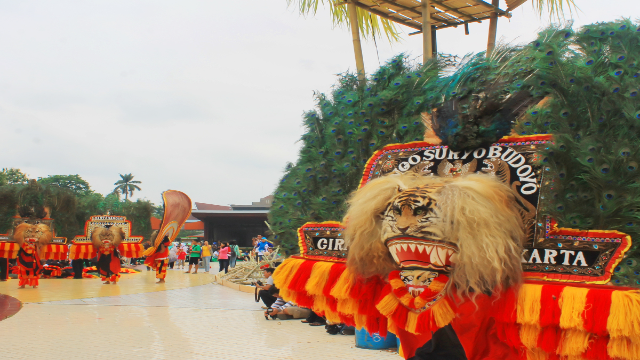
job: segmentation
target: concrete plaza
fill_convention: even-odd
[[[38,289],[17,289],[17,279],[0,283],[0,293],[15,297],[23,303],[22,310],[0,323],[1,359],[203,359],[207,358],[232,359],[400,359],[395,352],[359,349],[354,346],[354,336],[328,335],[322,327],[311,327],[296,320],[265,320],[260,305],[254,302],[253,295],[212,283],[213,276],[205,273],[187,274],[180,270],[169,270],[166,284],[155,284],[154,271],[143,271],[137,274],[123,274],[119,285],[104,285],[97,279],[42,279]]]

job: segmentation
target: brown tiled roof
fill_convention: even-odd
[[[205,203],[195,202],[196,209],[199,210],[231,210],[233,209],[229,206],[225,206],[210,204]]]

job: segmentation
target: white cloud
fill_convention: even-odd
[[[297,158],[301,113],[313,107],[313,90],[328,91],[335,81],[335,74],[354,68],[350,31],[332,28],[327,11],[320,11],[316,18],[303,19],[283,1],[222,2],[206,1],[45,1],[23,2],[0,2],[0,133],[0,167],[19,167],[33,177],[57,174],[79,174],[90,182],[94,189],[105,194],[112,190],[119,173],[133,173],[142,183],[140,195],[160,204],[160,192],[169,188],[185,191],[193,200],[220,204],[249,203],[272,192],[286,163]],[[438,31],[438,51],[459,54],[481,51],[486,45],[487,23],[470,25],[471,35],[465,37],[463,27]],[[508,41],[527,42],[544,24],[525,3],[510,20],[499,19],[499,36]],[[378,66],[377,51],[382,62],[401,51],[420,57],[422,45],[420,36],[405,36],[405,42],[391,46],[382,40],[364,42],[365,66],[369,72]],[[617,0],[615,10],[596,0],[582,0],[578,24],[615,19],[635,11],[635,0]]]

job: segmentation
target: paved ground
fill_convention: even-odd
[[[0,323],[0,338],[2,342],[2,359],[190,359],[218,358],[225,359],[400,359],[397,354],[386,351],[357,349],[354,345],[354,336],[332,335],[325,334],[324,328],[305,325],[296,320],[281,321],[265,320],[252,295],[210,283],[213,276],[206,274],[191,275],[175,270],[169,271],[166,285],[154,285],[154,273],[144,271],[140,274],[124,275],[120,285],[101,285],[98,279],[68,280],[41,280],[39,289],[16,290],[17,280],[0,283],[0,292],[16,297],[23,302],[22,310]]]

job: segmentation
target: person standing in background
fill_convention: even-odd
[[[228,273],[229,259],[229,255],[230,249],[228,245],[228,243],[221,243],[221,247],[219,251],[219,255],[218,256],[220,265],[219,272],[225,271],[225,273]]]
[[[257,244],[257,254],[258,262],[262,261],[264,255],[268,255],[269,253],[270,244],[269,243],[265,237],[261,237],[261,238]]]
[[[186,253],[182,247],[179,247],[177,253],[177,259],[178,257],[176,268],[179,267],[181,268],[179,269],[184,269],[185,262],[186,258]]]
[[[200,246],[198,241],[196,240],[192,240],[192,244],[191,249],[189,253],[189,267],[187,272],[184,273],[191,273],[192,266],[196,265],[195,266],[195,270],[192,274],[197,274],[201,253],[201,246]]]
[[[238,246],[236,240],[232,240],[230,244],[230,248],[229,267],[234,268],[236,264],[237,259],[240,253],[239,247]]]
[[[208,241],[205,241],[203,246],[202,247],[202,255],[203,267],[205,272],[209,272],[210,268],[210,262],[212,253],[211,248],[209,245]]]
[[[177,246],[173,245],[169,247],[169,268],[172,269],[174,268],[174,265],[178,258],[177,254],[178,250]]]
[[[9,263],[8,258],[6,258],[0,257],[0,281],[5,281],[9,279]]]

